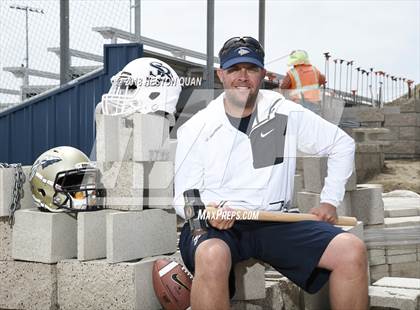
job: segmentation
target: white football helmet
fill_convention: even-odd
[[[139,112],[144,114],[162,111],[172,115],[175,111],[181,88],[178,75],[169,65],[158,59],[145,57],[136,59],[127,64],[120,72],[111,78],[112,85],[108,93],[102,96],[102,113],[108,115],[116,115],[127,116],[135,112]]]

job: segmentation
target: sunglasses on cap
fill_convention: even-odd
[[[219,53],[219,58],[220,58],[231,50],[231,49],[241,47],[248,47],[253,49],[260,57],[264,58],[265,55],[264,50],[261,44],[257,40],[252,37],[248,36],[243,36],[245,37],[234,37],[226,41]]]

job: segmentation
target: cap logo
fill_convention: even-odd
[[[250,53],[250,51],[246,49],[242,48],[241,48],[238,50],[238,54],[241,56],[246,55],[246,54]]]

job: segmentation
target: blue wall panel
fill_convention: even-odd
[[[43,152],[55,146],[69,145],[80,149],[88,155],[94,154],[93,150],[95,137],[94,113],[96,104],[100,102],[102,94],[110,88],[110,78],[123,68],[130,61],[143,56],[143,48],[141,44],[134,43],[114,44],[104,46],[104,68],[101,72],[82,78],[78,81],[67,84],[54,91],[30,100],[21,105],[12,108],[0,113],[0,162],[16,163],[20,162],[26,165],[31,165],[36,158]]]

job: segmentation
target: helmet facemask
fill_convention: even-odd
[[[67,210],[75,212],[82,211],[91,211],[103,209],[104,205],[105,189],[99,188],[97,181],[99,178],[99,171],[95,168],[90,166],[84,167],[57,173],[53,186],[55,191],[53,198],[53,203],[59,208],[67,209]]]

